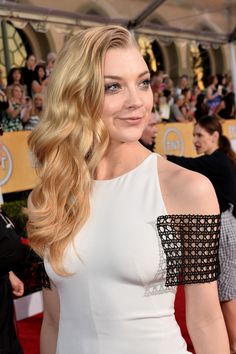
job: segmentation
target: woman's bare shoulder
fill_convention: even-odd
[[[219,213],[219,207],[214,188],[208,178],[196,172],[191,171],[168,161],[164,158],[158,156],[158,172],[162,194],[168,213],[185,214],[215,214]]]

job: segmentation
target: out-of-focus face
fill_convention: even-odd
[[[203,128],[199,125],[197,123],[194,127],[193,134],[193,142],[195,147],[198,154],[207,154],[209,155],[213,153],[218,147],[218,134],[219,133],[215,132],[212,134],[209,133]]]
[[[36,57],[34,55],[30,55],[27,61],[27,67],[32,70],[34,70],[34,68],[36,64]]]
[[[218,80],[217,76],[215,76],[213,82],[214,85],[217,85],[218,84]]]
[[[45,75],[45,70],[41,67],[39,67],[38,72],[38,76],[39,78],[43,78]]]
[[[23,95],[22,89],[20,87],[16,86],[15,86],[12,91],[12,97],[14,97],[16,99],[21,99]]]
[[[105,57],[104,70],[105,94],[102,116],[102,119],[109,132],[111,142],[116,144],[137,142],[140,138],[149,118],[153,103],[153,98],[152,91],[150,87],[150,73],[144,60],[138,50],[134,45],[127,48],[118,48],[108,50]]]
[[[179,107],[181,107],[184,103],[184,96],[182,95],[181,94],[178,98],[177,102],[176,102]]]
[[[142,134],[141,138],[142,142],[146,145],[151,145],[154,143],[156,134],[157,132],[157,122],[156,118],[155,113],[152,112],[151,111],[149,120]]]
[[[180,86],[183,88],[189,87],[188,86],[188,79],[186,77],[182,77],[180,82]]]
[[[42,108],[43,104],[43,99],[40,97],[35,97],[34,100],[34,104],[36,108]]]
[[[19,82],[21,78],[21,72],[19,70],[15,70],[12,75],[14,81],[15,81]]]

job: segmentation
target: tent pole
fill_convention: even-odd
[[[233,41],[231,41],[228,43],[230,55],[231,72],[233,87],[233,91],[235,95],[235,106],[236,104],[236,65],[235,50],[235,46]]]

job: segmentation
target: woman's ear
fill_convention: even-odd
[[[214,142],[218,143],[219,139],[219,133],[220,132],[216,131],[212,134],[212,142]]]

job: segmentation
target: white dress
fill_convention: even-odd
[[[47,273],[58,289],[60,300],[60,319],[57,349],[57,354],[187,354],[186,344],[181,335],[179,327],[175,320],[174,309],[175,287],[165,288],[166,266],[165,257],[156,226],[156,220],[158,216],[166,214],[157,174],[157,155],[153,152],[138,167],[119,177],[109,180],[95,181],[91,201],[91,215],[85,225],[76,237],[75,244],[78,256],[72,246],[68,249],[65,259],[65,263],[68,270],[73,272],[73,276],[61,277],[54,273],[49,263],[45,263]]]

